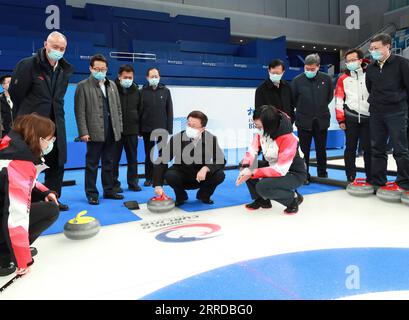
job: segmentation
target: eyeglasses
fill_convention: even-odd
[[[347,60],[346,63],[349,63],[358,61],[361,59],[350,59],[352,60]]]
[[[99,72],[105,72],[109,69],[105,68],[93,68],[94,71]]]

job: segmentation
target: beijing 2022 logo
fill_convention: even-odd
[[[207,223],[192,223],[194,224],[189,224],[169,227],[163,230],[155,237],[158,241],[170,243],[180,243],[200,241],[213,238],[219,236],[217,233],[222,229],[219,225]]]

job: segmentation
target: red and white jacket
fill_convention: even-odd
[[[270,166],[254,169],[252,179],[283,177],[290,171],[297,173],[306,173],[306,168],[304,160],[299,156],[299,142],[298,138],[293,132],[290,118],[282,112],[282,119],[277,133],[274,139],[256,134],[253,141],[242,162],[242,167],[250,167],[256,160],[261,150],[265,159],[269,164]]]
[[[344,74],[338,79],[335,91],[336,115],[337,120],[340,124],[345,122],[345,110],[344,106],[347,106],[347,111],[350,115],[360,118],[362,116],[367,117],[370,115],[369,110],[369,103],[367,102],[369,95],[366,85],[366,80],[365,82],[366,74],[362,68],[356,71],[352,71],[348,74]]]
[[[38,175],[35,163],[38,159],[35,158],[28,146],[24,141],[19,134],[12,131],[0,141],[0,194],[3,198],[0,207],[0,225],[2,229],[2,233],[6,239],[2,239],[8,244],[10,252],[14,261],[19,268],[25,268],[32,263],[29,240],[29,218],[32,192],[35,192],[44,197],[50,193],[46,187],[36,180]]]

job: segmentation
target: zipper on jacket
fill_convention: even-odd
[[[360,83],[359,74],[360,73],[356,72],[357,79],[358,95],[357,93],[358,103],[358,121],[359,125],[361,123],[361,119],[360,104],[360,99],[359,95],[360,91]]]

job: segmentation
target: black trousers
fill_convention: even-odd
[[[207,173],[205,180],[199,183],[196,179],[197,172],[190,172],[182,170],[177,167],[173,166],[167,170],[165,174],[165,178],[167,182],[173,189],[177,200],[184,200],[187,196],[186,190],[192,190],[199,189],[197,193],[197,197],[201,199],[208,199],[212,196],[216,189],[225,179],[225,174],[223,170],[219,170],[213,173]]]
[[[115,189],[121,187],[121,183],[119,180],[119,165],[123,150],[125,150],[127,161],[127,182],[129,187],[137,186],[139,182],[138,175],[137,150],[138,148],[138,135],[123,135],[120,141],[116,143],[116,147],[114,159],[114,165],[113,176]]]
[[[344,154],[346,173],[347,178],[351,177],[355,179],[357,170],[356,167],[356,157],[357,153],[358,143],[360,143],[364,152],[364,159],[366,176],[368,181],[372,180],[371,179],[371,139],[370,126],[369,119],[361,119],[361,123],[358,122],[358,118],[346,116],[346,129],[345,133],[346,137],[346,148]]]
[[[407,111],[395,113],[371,114],[370,121],[370,125],[372,144],[372,183],[377,186],[382,186],[386,184],[387,180],[387,162],[388,158],[387,153],[388,136],[389,137],[393,148],[393,155],[396,161],[397,167],[397,176],[396,183],[403,189],[409,190],[409,156],[407,130]]]
[[[153,165],[152,158],[151,154],[156,144],[161,142],[163,138],[159,137],[157,141],[151,141],[151,133],[143,132],[142,135],[144,143],[145,157],[145,174],[146,180],[152,180],[153,178]],[[161,148],[158,152],[158,156],[162,156],[162,150]]]
[[[58,219],[59,215],[59,210],[58,206],[51,202],[33,202],[31,206],[29,218],[29,241],[30,245],[46,230]],[[4,227],[3,225],[4,221],[0,221],[1,228],[0,229],[0,257],[2,265],[7,265],[10,261],[10,253],[3,232]]]
[[[44,157],[45,163],[49,168],[44,171],[45,177],[44,185],[49,189],[58,193],[59,198],[61,195],[64,176],[64,166],[60,166],[59,161],[59,151],[56,142],[53,150],[49,154]]]
[[[99,163],[101,159],[102,168],[101,176],[104,193],[104,195],[112,195],[115,193],[114,188],[113,172],[114,160],[116,144],[113,131],[110,125],[104,142],[88,142],[87,145],[86,161],[85,182],[85,190],[87,198],[99,198],[99,193],[96,185]]]
[[[289,172],[286,176],[277,178],[273,178],[251,179],[246,182],[248,189],[253,200],[256,200],[261,198],[273,200],[287,207],[292,204],[295,194],[296,189],[302,186],[307,178],[306,173],[297,173]],[[259,161],[259,168],[265,167],[268,164],[264,161]]]
[[[317,171],[319,176],[327,174],[327,153],[326,153],[328,129],[320,130],[318,122],[314,120],[312,130],[305,130],[298,127],[298,135],[301,149],[304,155],[304,159],[307,166],[307,171],[309,174],[309,168],[310,154],[312,139],[314,138],[316,152],[317,164]]]

